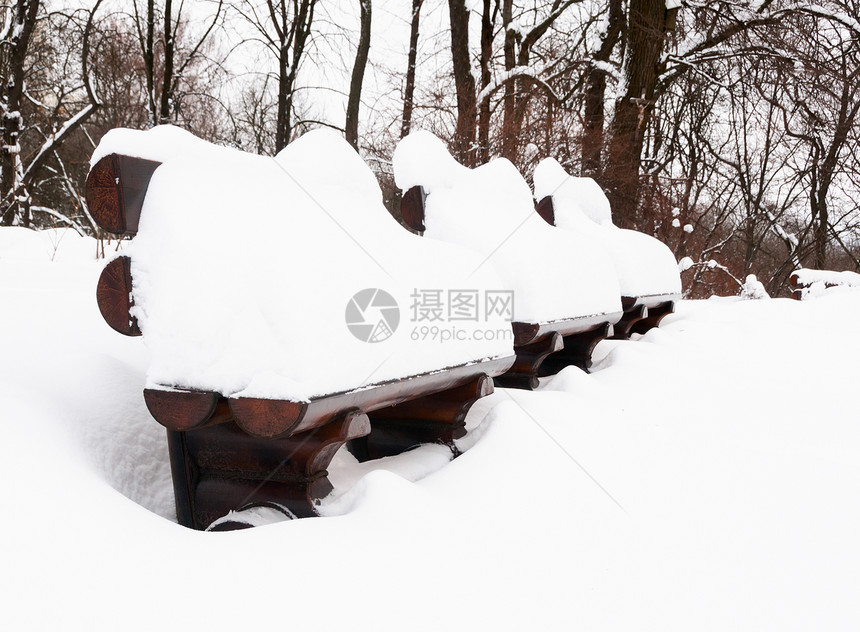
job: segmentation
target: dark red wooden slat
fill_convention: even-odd
[[[614,323],[620,320],[623,314],[622,312],[611,312],[613,313],[598,314],[568,319],[563,319],[538,323],[527,323],[513,322],[514,342],[515,347],[530,344],[544,338],[552,332],[556,332],[564,336],[587,332],[603,327],[607,323]]]
[[[657,328],[665,317],[675,312],[675,301],[669,301],[657,306],[648,308],[648,317],[636,323],[631,330],[632,333],[643,334],[653,328]]]
[[[592,355],[599,342],[614,335],[614,326],[608,322],[595,329],[566,336],[563,337],[564,349],[549,355],[538,368],[538,376],[543,377],[555,374],[569,366],[575,366],[589,373],[592,363]]]
[[[442,370],[377,384],[372,386],[324,396],[306,403],[250,398],[230,398],[230,405],[237,423],[241,428],[250,434],[261,437],[283,437],[322,426],[336,418],[346,410],[357,409],[368,413],[412,399],[458,387],[482,375],[496,376],[505,372],[514,363],[514,355],[501,358],[446,368]]]
[[[374,411],[370,415],[373,422],[383,419],[416,419],[435,422],[453,424],[461,423],[464,419],[469,407],[480,398],[493,393],[493,379],[484,374],[458,387],[406,401],[399,404]]]
[[[415,231],[423,234],[425,230],[424,217],[425,219],[425,194],[422,186],[415,186],[406,191],[401,200],[401,215],[404,222],[408,227]]]
[[[613,339],[625,340],[629,338],[633,328],[638,323],[648,317],[648,307],[643,304],[639,304],[629,310],[626,310],[623,317],[615,325]]]
[[[241,397],[229,399],[229,405],[238,426],[251,435],[270,438],[287,436],[297,430],[300,420],[304,417],[309,404],[283,400]]]
[[[546,196],[536,205],[536,211],[549,225],[555,226],[555,220],[553,200],[551,196]]]
[[[226,400],[217,393],[208,391],[178,389],[174,390],[166,390],[146,388],[144,392],[144,399],[150,413],[160,424],[173,431],[186,431],[203,427],[231,421],[232,415]]]
[[[86,199],[89,211],[96,223],[104,230],[118,234],[133,234],[137,232],[141,209],[149,182],[154,171],[162,163],[122,155],[112,154],[103,158],[91,169],[86,182]]]
[[[112,329],[127,336],[140,336],[141,332],[136,319],[129,313],[133,305],[132,290],[132,282],[129,257],[121,256],[108,263],[103,270],[99,278],[96,291],[97,303],[102,316]]]
[[[331,492],[332,487],[327,477],[327,469],[335,453],[346,442],[370,433],[370,423],[366,414],[351,409],[324,427],[283,439],[269,439],[250,436],[232,423],[206,427],[189,432],[168,432],[177,513],[180,523],[191,528],[204,529],[231,511],[238,511],[256,506],[268,506],[285,509],[297,517],[316,516],[316,502]],[[238,521],[225,523],[221,528],[241,528],[247,526]]]
[[[515,347],[516,359],[509,371],[495,380],[498,385],[509,388],[520,388],[531,390],[537,388],[538,384],[537,372],[542,362],[552,353],[559,351],[564,348],[562,335],[556,331],[552,332],[536,341],[525,345]]]
[[[369,415],[372,429],[369,435],[348,444],[349,449],[359,462],[398,454],[424,443],[433,443],[447,445],[455,456],[459,453],[454,441],[466,435],[465,418],[474,403],[479,399],[493,392],[493,379],[486,375],[481,375],[460,386],[444,391],[427,395],[392,406],[373,411]]]

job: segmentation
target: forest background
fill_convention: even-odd
[[[82,190],[94,146],[110,128],[176,124],[211,142],[271,156],[308,130],[322,125],[341,130],[377,175],[387,208],[398,218],[399,196],[389,162],[397,141],[411,130],[425,128],[445,140],[458,161],[474,167],[500,156],[511,160],[528,180],[541,157],[555,156],[571,174],[595,177],[611,200],[615,224],[656,236],[671,247],[682,264],[685,294],[690,297],[737,293],[747,274],[756,274],[771,295],[787,295],[790,272],[799,267],[860,271],[860,0],[822,0],[815,4],[773,0],[98,0],[19,0],[0,4],[0,224],[42,228],[63,226],[103,238],[87,210]]]

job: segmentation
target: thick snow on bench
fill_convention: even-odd
[[[139,229],[127,252],[132,261],[134,311],[152,356],[147,382],[152,386],[173,386],[211,390],[227,395],[300,400],[512,353],[508,321],[412,322],[411,307],[414,290],[439,291],[444,301],[449,289],[484,291],[504,288],[489,268],[468,277],[464,272],[478,268],[479,258],[454,246],[424,241],[401,228],[386,211],[373,174],[348,144],[331,132],[313,132],[291,145],[276,159],[208,145],[175,128],[157,128],[151,131],[108,135],[110,150],[165,162],[154,172],[144,204]],[[366,288],[379,288],[393,296],[399,307],[399,324],[391,337],[377,342],[360,341],[348,329],[345,316],[352,297]],[[417,328],[431,325],[441,329],[456,326],[458,341],[440,342],[441,337],[415,333]],[[392,312],[362,304],[358,311],[370,325],[385,320]]]
[[[798,268],[791,274],[797,278],[797,285],[801,293],[801,299],[813,298],[834,290],[838,291],[847,288],[860,288],[860,274],[850,271],[819,270],[804,268]]]
[[[569,176],[555,159],[547,158],[540,162],[533,173],[535,198],[539,201],[548,196],[552,197],[556,226],[573,232],[604,248],[609,253],[614,263],[623,296],[642,296],[681,293],[681,282],[677,263],[671,250],[664,244],[651,236],[632,230],[620,229],[612,223],[611,211],[608,199],[597,183],[591,178]]]
[[[210,161],[216,156],[234,156],[237,150],[228,147],[211,144],[180,128],[170,125],[160,125],[148,130],[139,130],[120,128],[110,130],[103,136],[90,159],[90,167],[94,166],[102,158],[113,153],[164,163],[173,159],[201,155]]]
[[[485,260],[481,270],[492,266],[515,291],[515,320],[539,322],[621,311],[620,293],[612,263],[604,252],[579,236],[548,226],[536,212],[529,187],[515,167],[507,159],[497,159],[474,169],[465,168],[449,154],[442,141],[426,131],[418,131],[400,141],[393,158],[395,181],[405,191],[416,185],[422,185],[426,193],[425,216],[426,237],[473,248]]]

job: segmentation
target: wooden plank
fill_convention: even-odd
[[[277,401],[254,398],[230,398],[229,403],[236,423],[249,434],[260,437],[282,437],[312,429],[324,425],[345,410],[357,409],[368,413],[415,398],[454,388],[485,374],[491,377],[504,373],[514,362],[514,356],[493,359],[451,367],[428,373],[406,377],[348,391],[326,395],[304,403],[289,402],[271,403]]]
[[[537,204],[536,211],[546,222],[552,226],[555,226],[555,216],[552,196],[546,196]]]
[[[560,351],[564,348],[562,335],[558,331],[553,331],[548,335],[540,338],[534,342],[528,344],[515,347],[516,359],[509,371],[495,380],[500,386],[508,388],[520,388],[533,391],[538,385],[538,371],[541,364],[550,354]]]
[[[368,413],[414,399],[454,389],[484,376],[495,376],[504,373],[514,362],[514,356],[467,364],[358,389],[328,395],[305,402],[256,398],[225,398],[217,393],[169,387],[146,389],[144,393],[147,405],[154,419],[171,431],[187,431],[232,421],[249,435],[265,438],[282,438],[323,426],[350,410],[358,410]]]
[[[531,344],[555,332],[565,336],[586,332],[602,327],[605,323],[616,324],[623,316],[623,312],[610,312],[612,313],[597,314],[568,319],[562,319],[537,323],[527,323],[513,322],[514,342],[515,347]]]
[[[244,430],[253,436],[262,437],[283,437],[299,431],[298,425],[309,409],[309,403],[270,399],[241,397],[229,399],[229,406],[236,423]],[[332,416],[338,412],[332,410]]]
[[[647,318],[649,314],[648,307],[644,304],[637,304],[629,310],[626,310],[621,320],[615,324],[613,339],[624,340],[628,340],[632,331],[634,326],[639,322]]]
[[[187,431],[217,424],[228,422],[232,420],[232,413],[225,398],[214,392],[208,391],[180,389],[172,389],[168,390],[148,388],[144,390],[144,398],[147,408],[154,419],[171,431]]]
[[[614,326],[608,322],[590,331],[577,333],[563,337],[563,349],[548,356],[539,366],[537,376],[543,377],[555,374],[569,366],[575,366],[589,373],[592,365],[592,355],[599,342],[614,335]]]
[[[622,307],[625,312],[631,312],[640,306],[644,306],[650,309],[659,307],[669,302],[676,302],[682,299],[680,293],[664,293],[662,294],[656,294],[636,296],[622,296]]]
[[[653,328],[657,328],[665,317],[675,312],[675,301],[668,301],[648,308],[648,317],[634,324],[631,329],[631,333],[643,334]]]
[[[454,441],[466,435],[465,419],[473,404],[481,398],[493,393],[493,379],[483,374],[468,382],[455,388],[406,401],[400,404],[380,409],[369,414],[371,422],[371,432],[366,436],[348,443],[349,450],[360,462],[399,454],[422,444],[431,443],[446,445],[456,457],[460,453]]]
[[[162,163],[116,154],[111,154],[98,161],[89,172],[86,182],[85,195],[89,211],[95,221],[102,229],[112,233],[133,235],[137,232],[141,210],[148,185],[154,171]]]
[[[169,444],[178,520],[185,526],[202,530],[232,511],[238,511],[257,506],[273,507],[295,517],[308,517],[316,515],[316,502],[333,491],[327,476],[327,469],[335,453],[346,442],[370,433],[370,423],[366,415],[358,411],[347,411],[325,427],[284,439],[264,439],[249,436],[232,423],[202,428],[189,432],[168,432]],[[229,528],[243,528],[249,525],[227,523]]]
[[[425,202],[426,196],[423,187],[419,186],[415,186],[406,191],[401,200],[401,216],[405,225],[422,235],[425,230]]]
[[[108,263],[102,271],[97,284],[96,293],[97,304],[103,317],[110,327],[122,334],[129,336],[140,336],[141,332],[135,317],[130,312],[134,304],[132,294],[132,282],[129,257],[121,256]]]

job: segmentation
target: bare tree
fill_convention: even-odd
[[[469,46],[469,11],[464,0],[448,0],[450,23],[452,66],[456,91],[457,117],[454,141],[454,152],[458,159],[465,164],[471,166],[476,163],[475,141],[476,137],[476,87],[472,70]]]
[[[97,1],[91,10],[69,13],[47,13],[39,0],[18,0],[14,5],[0,7],[0,105],[2,111],[3,145],[0,156],[0,217],[4,226],[19,222],[28,227],[31,221],[31,190],[39,178],[46,163],[62,145],[100,106],[92,87],[87,61],[94,14],[102,0]],[[62,31],[66,45],[74,41],[74,30],[80,29],[81,37],[79,83],[72,85],[49,74],[54,68],[46,68],[33,59],[34,43],[39,38],[40,28],[45,30],[44,46],[59,45],[56,39],[51,43],[50,36]],[[34,106],[34,111],[43,113],[45,127],[37,130],[33,138],[26,142],[22,135],[24,129],[25,107]],[[53,105],[47,105],[35,95],[41,91],[52,94]]]
[[[255,2],[239,2],[234,4],[234,10],[250,24],[262,42],[277,61],[277,71],[275,84],[277,88],[277,112],[275,130],[275,152],[279,151],[290,142],[293,132],[293,113],[298,72],[312,34],[317,0],[267,0],[263,3]]]
[[[414,103],[414,97],[420,21],[420,13],[424,0],[412,0],[412,10],[410,24],[410,38],[407,69],[405,81],[401,129],[400,138],[404,137],[410,133]]]
[[[346,112],[345,135],[347,141],[357,150],[358,146],[358,120],[363,81],[370,48],[372,11],[371,0],[359,0],[360,8],[360,36],[353,68]]]
[[[178,93],[186,72],[198,60],[209,37],[223,17],[224,1],[220,0],[216,3],[213,17],[207,23],[202,33],[191,41],[184,43],[183,31],[190,21],[184,13],[185,3],[181,1],[175,12],[172,0],[164,0],[164,7],[157,6],[155,0],[145,0],[145,12],[141,10],[138,0],[134,0],[132,17],[144,63],[150,126],[176,122],[181,105]]]

